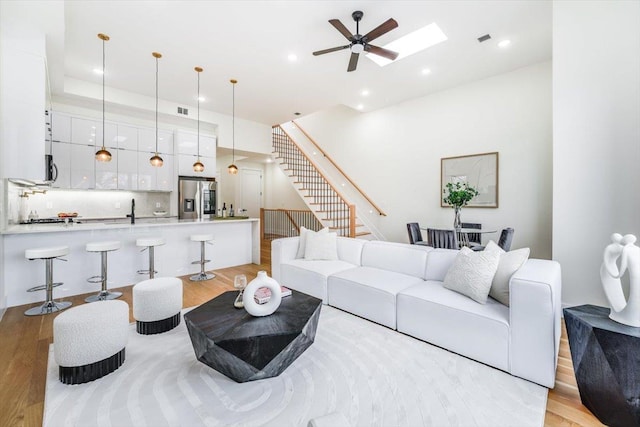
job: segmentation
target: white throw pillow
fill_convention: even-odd
[[[500,260],[497,270],[493,279],[489,295],[504,305],[509,306],[509,282],[511,277],[524,263],[528,259],[530,252],[530,248],[524,248],[506,252],[492,241],[487,244],[487,248],[494,245],[500,252]]]
[[[323,233],[317,232],[319,233],[307,233],[305,256],[305,260],[338,260],[337,247],[337,233],[329,233],[327,232]]]
[[[300,230],[300,234],[298,250],[296,255],[296,259],[301,259],[305,258],[305,252],[307,239],[307,235],[311,233],[311,234],[322,233],[328,233],[328,228],[323,228],[317,232],[308,229],[303,226],[301,226]]]
[[[494,248],[487,246],[486,250],[479,252],[475,252],[466,247],[462,248],[451,266],[444,279],[444,287],[462,294],[482,304],[485,304],[490,290],[493,278],[497,269],[500,258],[500,252]]]

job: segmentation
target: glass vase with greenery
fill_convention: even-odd
[[[462,207],[466,206],[473,198],[480,193],[466,182],[450,182],[445,185],[443,192],[445,196],[443,200],[444,202],[454,208],[455,213],[454,222],[454,228],[460,230],[461,226],[460,212]]]

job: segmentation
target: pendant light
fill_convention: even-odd
[[[102,145],[101,149],[96,152],[95,155],[96,160],[102,162],[110,162],[112,158],[111,154],[105,147],[104,141],[105,129],[105,42],[111,39],[106,35],[99,32],[98,38],[102,40]]]
[[[200,67],[195,67],[195,71],[198,73],[197,98],[197,104],[198,108],[197,117],[197,161],[193,164],[193,168],[194,172],[204,172],[204,164],[200,161],[199,150],[200,134],[199,136],[200,119],[199,121],[200,113],[200,74],[204,69]]]
[[[163,159],[159,156],[158,151],[158,61],[162,56],[161,54],[156,52],[152,52],[152,56],[156,59],[156,73],[155,77],[156,87],[156,94],[155,117],[155,137],[156,143],[155,148],[156,148],[154,156],[151,157],[150,160],[151,165],[155,167],[161,167],[163,164]]]
[[[232,148],[232,164],[228,166],[228,173],[234,175],[238,173],[238,168],[235,164],[235,86],[238,80],[232,79],[230,81],[232,84],[233,91],[232,106]]]

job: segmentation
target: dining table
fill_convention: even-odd
[[[456,232],[460,248],[465,246],[470,247],[472,246],[469,240],[469,233],[484,234],[489,234],[496,233],[498,230],[487,229],[465,228],[453,229],[455,228],[437,228],[440,229],[446,229],[455,230]],[[437,227],[420,227],[421,230],[426,230],[435,228]]]

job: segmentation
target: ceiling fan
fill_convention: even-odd
[[[369,44],[370,42],[392,30],[398,27],[398,23],[392,17],[365,35],[359,34],[359,23],[363,16],[363,11],[353,11],[352,17],[356,23],[356,34],[351,34],[347,28],[337,19],[332,19],[328,21],[332,25],[346,38],[350,41],[350,44],[313,52],[313,55],[316,56],[341,50],[350,49],[351,55],[347,71],[350,72],[356,69],[360,53],[365,52],[375,54],[394,61],[397,57],[398,53],[393,51]]]

